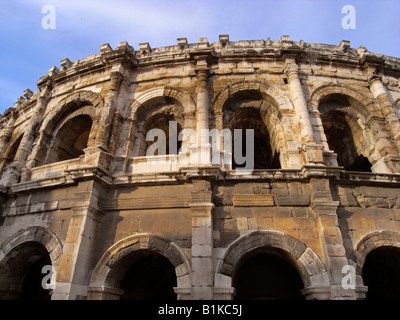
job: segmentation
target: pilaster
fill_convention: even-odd
[[[214,209],[214,205],[212,202],[212,196],[211,185],[209,181],[199,180],[193,180],[193,184],[192,201],[189,205],[192,213],[192,299],[197,300],[211,300],[213,297],[213,238],[213,220],[212,216]]]
[[[330,291],[330,299],[335,300],[354,300],[356,297],[354,289],[344,289],[342,286],[342,280],[343,278],[342,269],[345,265],[349,265],[344,246],[341,231],[339,228],[337,213],[337,209],[339,202],[332,199],[329,180],[313,178],[310,182],[312,193],[312,197],[311,208],[315,214],[318,231],[321,244],[324,249],[324,256],[326,265],[330,279],[331,286]],[[322,293],[326,296],[326,292]]]
[[[301,141],[303,146],[302,150],[304,157],[305,164],[323,164],[323,146],[316,144],[311,123],[309,112],[299,76],[298,71],[299,68],[294,57],[287,56],[286,59],[286,66],[285,71],[288,78],[290,96],[294,104],[298,125],[301,131],[300,132]]]
[[[80,201],[72,202],[71,207],[72,212],[66,238],[64,243],[63,254],[60,259],[59,268],[57,271],[56,287],[52,296],[53,300],[73,300],[86,299],[88,294],[87,289],[89,278],[89,273],[92,263],[92,255],[95,250],[96,238],[96,232],[101,221],[103,214],[98,205],[99,194],[95,194],[95,182],[91,181],[81,182],[78,188],[77,197],[84,198]]]

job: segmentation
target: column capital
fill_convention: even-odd
[[[284,70],[289,79],[294,77],[298,78],[298,72],[299,68],[297,64],[295,63],[288,63],[285,68]]]
[[[381,83],[382,77],[381,75],[378,75],[374,73],[369,73],[368,76],[368,84],[371,85],[372,83],[376,81],[380,81]]]
[[[122,74],[120,72],[116,71],[117,72],[112,72],[110,75],[111,83],[110,87],[110,91],[115,92],[117,92],[119,89],[122,82],[124,78]]]

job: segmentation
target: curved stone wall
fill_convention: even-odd
[[[28,89],[0,119],[0,204],[0,248],[7,248],[0,257],[0,272],[9,273],[14,256],[29,257],[29,247],[35,257],[46,248],[57,276],[51,299],[116,299],[123,294],[121,282],[130,265],[145,252],[164,256],[171,262],[177,277],[175,292],[178,299],[230,299],[235,297],[234,278],[246,257],[257,254],[276,255],[297,269],[303,281],[302,295],[308,299],[364,299],[367,291],[362,279],[362,267],[367,254],[379,247],[391,245],[400,232],[400,196],[398,192],[400,177],[400,86],[400,59],[370,52],[365,47],[353,48],[344,40],[338,45],[317,44],[291,40],[287,35],[275,40],[230,41],[228,35],[221,35],[218,42],[210,43],[205,37],[190,45],[184,37],[175,45],[159,48],[142,43],[137,51],[125,41],[114,49],[108,44],[100,45],[100,53],[72,62],[68,58],[61,60],[61,68],[53,67],[37,83],[38,89],[34,92]],[[2,292],[14,292],[5,297],[17,296],[20,291],[19,280],[0,282]],[[356,267],[354,287],[343,286],[345,266]],[[41,230],[29,241],[37,245],[12,242],[25,230]]]

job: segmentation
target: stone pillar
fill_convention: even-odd
[[[370,90],[378,102],[386,121],[386,125],[397,148],[397,153],[388,155],[382,158],[378,165],[382,167],[386,167],[393,173],[400,173],[400,157],[397,155],[400,151],[400,122],[395,111],[393,104],[384,85],[381,80],[381,77],[375,73],[375,69],[371,67],[368,71],[368,76],[369,86]]]
[[[95,182],[91,181],[81,182],[78,188],[77,198],[84,198],[82,201],[72,202],[71,207],[72,214],[70,220],[66,238],[64,244],[63,253],[60,259],[59,268],[57,274],[56,286],[52,296],[53,300],[75,300],[86,299],[88,294],[89,271],[93,268],[92,261],[96,240],[96,231],[101,221],[103,213],[97,205],[99,195],[95,194]]]
[[[390,99],[387,91],[381,80],[381,77],[377,75],[371,70],[368,77],[370,90],[374,96],[378,101],[379,105],[386,120],[388,128],[389,128],[393,138],[399,151],[400,151],[400,122],[397,116],[392,103]]]
[[[116,104],[119,91],[120,87],[123,77],[121,73],[117,71],[118,72],[111,72],[110,76],[110,80],[109,91],[106,95],[104,99],[104,104],[99,122],[99,127],[96,136],[94,146],[98,147],[108,152],[108,143],[111,133],[111,128],[116,108]]]
[[[209,181],[199,180],[193,180],[193,184],[192,201],[189,205],[192,213],[192,300],[211,300],[213,297],[213,260],[212,256],[213,252],[213,243],[212,230],[213,232],[212,214],[214,210],[214,205],[212,202],[212,198],[211,185]]]
[[[316,144],[310,119],[309,111],[308,109],[298,72],[299,67],[296,63],[295,58],[291,57],[286,57],[286,67],[285,71],[287,75],[289,84],[289,90],[290,96],[293,102],[300,130],[300,135],[303,146],[303,152],[306,164],[323,164],[323,146]]]
[[[27,167],[27,163],[28,157],[32,149],[33,144],[36,138],[36,130],[40,123],[43,117],[48,102],[50,98],[51,91],[53,87],[52,79],[51,75],[47,74],[47,75],[39,80],[37,84],[40,91],[37,102],[30,120],[30,123],[23,136],[13,162],[9,167],[9,172],[5,176],[6,181],[4,182],[8,185],[10,185],[17,182],[20,175],[23,170],[29,170]]]
[[[209,74],[206,61],[200,60],[197,63],[197,68],[196,73],[198,81],[196,89],[197,97],[197,119],[196,123],[197,145],[194,150],[192,149],[193,154],[194,158],[195,164],[204,165],[211,165],[211,153],[210,155],[211,147],[209,141],[209,94],[207,86],[208,82],[208,78]]]
[[[12,136],[13,131],[15,126],[16,117],[16,113],[14,109],[13,111],[12,109],[10,118],[6,125],[2,131],[2,134],[0,138],[0,154],[3,155],[3,154],[6,149],[8,145],[7,144],[10,140]]]
[[[16,114],[15,110],[13,110],[10,118],[4,129],[2,131],[3,133],[0,138],[0,156],[1,154],[0,163],[0,171],[1,171],[7,159],[8,158],[4,158],[5,152],[7,148],[9,145],[8,144],[11,139],[12,135],[15,125],[16,118]]]
[[[354,300],[356,297],[353,289],[344,289],[342,286],[342,280],[345,275],[341,273],[343,267],[350,264],[347,258],[340,229],[339,228],[337,213],[337,208],[340,201],[333,201],[330,189],[330,184],[328,179],[322,179],[312,178],[310,182],[312,193],[312,197],[311,208],[316,216],[316,220],[320,241],[324,249],[325,261],[330,279],[331,287],[330,298],[333,300]]]
[[[120,85],[122,81],[122,74],[118,72],[111,72],[110,79],[109,91],[105,96],[103,109],[98,111],[102,113],[97,118],[93,120],[92,131],[95,129],[96,135],[93,143],[89,143],[87,148],[84,151],[85,154],[83,159],[82,164],[95,164],[106,171],[110,171],[111,161],[111,157],[109,145],[109,140],[111,136],[111,132],[116,111],[116,107]]]

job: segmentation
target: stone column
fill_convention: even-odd
[[[196,150],[192,150],[195,156],[196,164],[203,165],[211,165],[209,135],[208,136],[209,129],[209,94],[207,86],[209,73],[207,67],[207,62],[201,60],[197,62],[198,69],[197,67],[196,73],[198,81],[196,89],[197,97],[197,117],[196,126],[197,142],[197,146]]]
[[[97,112],[101,112],[98,119],[93,122],[92,129],[96,131],[96,135],[93,143],[90,143],[84,151],[85,155],[83,160],[83,164],[96,164],[106,171],[110,171],[111,159],[109,141],[116,111],[116,106],[121,82],[123,78],[121,72],[111,72],[110,79],[109,91],[104,98],[104,105],[102,109]]]
[[[70,207],[72,212],[62,254],[60,258],[59,268],[57,274],[56,286],[52,296],[53,300],[75,300],[86,299],[88,294],[87,288],[89,279],[89,271],[93,268],[92,261],[92,255],[94,252],[96,241],[96,231],[101,221],[103,213],[97,204],[99,196],[96,192],[95,182],[90,181],[86,182],[81,182],[78,188],[77,198],[84,198],[82,201],[72,202]]]
[[[106,95],[104,99],[104,104],[99,122],[99,127],[96,136],[94,146],[101,148],[106,151],[108,151],[108,143],[111,133],[111,128],[114,116],[116,109],[116,104],[120,87],[123,79],[122,73],[118,72],[111,72],[110,76],[110,80],[109,91]]]
[[[378,101],[379,105],[381,108],[382,112],[385,117],[388,127],[390,131],[398,149],[400,152],[400,122],[397,116],[392,103],[390,99],[387,91],[381,80],[381,77],[377,75],[371,70],[368,77],[370,90],[374,96]]]
[[[311,208],[316,216],[316,221],[320,240],[324,250],[326,267],[330,278],[331,287],[330,298],[333,300],[354,300],[356,297],[354,289],[344,289],[342,286],[342,280],[344,276],[342,269],[345,265],[349,265],[345,250],[343,243],[343,239],[339,227],[337,213],[337,208],[340,201],[333,201],[330,189],[330,184],[328,179],[322,179],[312,178],[310,181],[312,192],[312,197]]]
[[[287,75],[289,84],[289,90],[290,96],[293,102],[300,130],[301,141],[303,145],[303,151],[305,158],[305,163],[310,164],[323,163],[323,146],[318,145],[316,144],[310,119],[309,111],[308,109],[298,72],[299,67],[296,63],[295,58],[291,57],[286,57],[286,67],[285,71]]]
[[[209,181],[199,180],[193,180],[193,184],[192,201],[189,205],[192,213],[192,300],[211,300],[213,297],[213,261],[212,257],[213,249],[213,240],[212,233],[213,227],[212,220],[212,214],[214,210],[214,205],[212,202],[212,198],[211,185]]]
[[[13,110],[9,120],[5,127],[2,131],[3,133],[0,138],[0,156],[1,154],[0,163],[0,173],[5,163],[6,162],[6,158],[4,158],[5,152],[12,137],[12,135],[15,125],[16,118],[16,114],[15,110]]]
[[[400,122],[394,109],[393,104],[385,87],[381,80],[381,76],[377,75],[374,68],[369,68],[368,73],[369,88],[372,93],[377,100],[384,116],[385,117],[386,125],[392,137],[397,148],[397,154],[388,155],[380,160],[385,163],[377,164],[381,166],[386,166],[393,173],[400,173],[400,156],[397,155],[400,151]]]
[[[43,117],[48,102],[50,98],[51,91],[53,87],[52,79],[51,75],[47,74],[47,75],[39,80],[37,84],[39,88],[40,92],[38,96],[38,99],[31,118],[30,123],[23,136],[17,152],[14,159],[13,163],[9,167],[9,172],[5,175],[7,186],[17,182],[20,175],[22,171],[29,171],[27,164],[28,157],[32,149],[33,144],[36,138],[36,130],[40,123]]]

